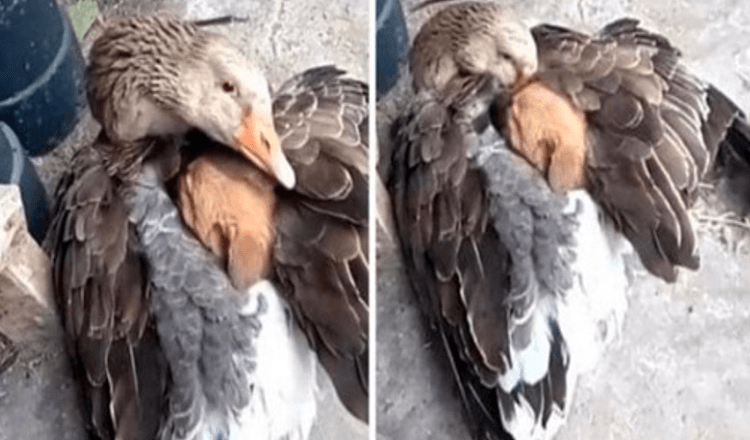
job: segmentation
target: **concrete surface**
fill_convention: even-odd
[[[646,274],[638,262],[634,267],[635,278],[629,299],[629,307],[621,333],[594,370],[580,379],[568,420],[556,439],[747,439],[750,426],[750,283],[747,221],[727,215],[708,187],[693,213],[699,233],[703,266],[699,272],[682,271],[677,283],[671,286]],[[377,430],[382,437],[394,440],[421,439],[470,439],[462,418],[456,387],[433,332],[425,327],[404,276],[396,245],[381,234],[378,239]],[[662,33],[681,49],[688,65],[750,112],[750,8],[740,1],[720,0],[708,3],[695,0],[584,0],[565,2],[541,0],[533,2],[499,1],[529,24],[548,22],[593,32],[612,20],[625,16],[637,18],[648,28]],[[378,105],[378,132],[382,136],[395,106],[388,95]],[[407,14],[411,35],[437,7]],[[414,7],[420,0],[403,0],[405,8]]]
[[[285,80],[304,69],[326,64],[334,64],[350,73],[352,77],[366,81],[368,77],[369,21],[369,3],[365,0],[343,0],[337,1],[309,0],[303,5],[293,0],[142,0],[96,0],[96,6],[85,0],[86,4],[74,9],[76,28],[87,27],[93,7],[104,17],[142,13],[166,12],[188,19],[204,19],[227,14],[247,18],[246,22],[215,26],[210,30],[225,34],[240,47],[248,58],[265,71],[271,85],[275,89]],[[4,373],[0,372],[0,439],[83,439],[80,416],[75,398],[76,384],[72,382],[56,315],[48,314],[40,318],[40,328],[32,332],[42,343],[26,348],[19,343],[21,351],[13,366]],[[319,414],[311,434],[311,439],[363,439],[367,437],[367,426],[349,415],[338,400],[329,378],[321,367],[318,371],[320,393],[318,402]],[[86,109],[75,131],[53,152],[33,161],[49,194],[53,194],[61,173],[77,149],[93,141],[100,128]],[[59,0],[65,6],[76,6],[77,0]],[[85,55],[89,44],[85,41],[82,45]]]

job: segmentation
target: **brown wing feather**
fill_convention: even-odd
[[[509,371],[515,361],[510,354],[515,334],[513,308],[527,310],[534,307],[535,298],[511,298],[513,268],[516,262],[492,222],[487,182],[479,168],[468,165],[468,150],[479,141],[461,106],[450,107],[422,93],[410,101],[410,105],[393,124],[391,138],[394,143],[391,173],[388,180],[405,263],[412,286],[432,324],[439,329],[465,404],[474,438],[497,438],[503,430],[498,409],[498,398],[516,399],[498,388],[498,377]],[[419,155],[419,151],[436,152],[427,156]],[[563,406],[559,398],[553,403]],[[513,413],[507,407],[506,414]]]
[[[63,317],[71,354],[74,358],[83,383],[94,432],[103,439],[113,438],[115,433],[129,433],[130,438],[152,438],[158,425],[158,411],[150,410],[157,407],[165,381],[164,367],[160,360],[149,321],[147,284],[145,280],[145,269],[136,249],[133,232],[125,206],[117,191],[116,183],[109,177],[94,149],[86,148],[78,153],[70,170],[57,188],[55,209],[45,245],[53,260],[53,279],[56,298]]]
[[[321,67],[304,72],[284,84],[275,99],[273,108],[276,126],[282,146],[296,173],[297,181],[294,191],[279,191],[277,239],[274,255],[276,272],[285,293],[303,328],[313,342],[345,405],[361,419],[367,419],[368,261],[367,238],[368,219],[367,126],[367,86],[360,82],[342,78],[343,72],[331,67]]]
[[[702,132],[708,116],[705,85],[689,73],[679,60],[679,53],[664,37],[639,29],[637,21],[626,19],[607,25],[596,38],[555,26],[541,25],[532,31],[538,45],[539,75],[544,82],[565,95],[586,112],[591,138],[589,150],[589,191],[610,214],[635,246],[647,268],[664,279],[675,280],[675,266],[697,267],[695,235],[686,210],[709,163],[711,155]]]

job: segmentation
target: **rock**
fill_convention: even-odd
[[[27,231],[25,218],[19,188],[15,185],[0,185],[0,260],[0,329],[13,340],[21,339],[25,335],[31,333],[42,325],[47,315],[56,313],[52,294],[50,264],[49,259]]]
[[[21,439],[56,439],[69,440],[87,438],[79,406],[78,391],[64,346],[63,329],[57,316],[52,291],[50,264],[48,257],[27,231],[19,190],[15,185],[0,185],[0,440]]]

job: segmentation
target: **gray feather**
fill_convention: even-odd
[[[145,175],[138,184],[132,186],[126,194],[126,202],[131,210],[131,221],[136,225],[142,251],[149,265],[152,295],[151,306],[161,344],[169,365],[172,381],[168,393],[169,410],[161,428],[160,439],[195,439],[195,431],[208,415],[213,422],[222,425],[209,428],[227,434],[229,417],[249,402],[250,385],[247,379],[247,368],[253,365],[254,354],[252,341],[260,330],[257,316],[240,316],[242,301],[227,277],[204,248],[184,232],[177,210],[163,188]]]

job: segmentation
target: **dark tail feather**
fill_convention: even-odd
[[[734,120],[720,144],[717,154],[715,171],[719,180],[719,187],[732,208],[736,210],[740,215],[745,216],[750,212],[750,126],[741,113]]]
[[[368,379],[369,375],[368,368],[368,349],[353,359],[345,356],[333,355],[326,347],[322,346],[317,351],[319,360],[329,375],[340,399],[349,412],[362,421],[368,422]]]
[[[739,214],[743,216],[750,212],[750,127],[745,115],[740,108],[725,95],[713,86],[709,86],[707,92],[707,103],[710,109],[707,122],[703,125],[703,133],[704,139],[714,159],[712,168],[708,172],[707,180],[715,182],[719,191],[723,195],[726,202]]]
[[[167,370],[166,361],[163,356],[153,327],[148,327],[138,345],[134,346],[124,339],[114,342],[111,348],[108,360],[110,367],[109,374],[111,382],[110,396],[111,402],[104,414],[107,418],[111,415],[114,430],[117,439],[144,440],[155,438],[165,409],[166,402],[164,398],[166,392]]]
[[[568,348],[557,321],[549,319],[548,323],[550,334],[552,338],[552,347],[549,359],[548,371],[545,377],[535,384],[519,383],[511,393],[507,394],[498,389],[497,396],[504,425],[518,438],[523,435],[522,427],[530,428],[533,424],[537,433],[532,437],[536,439],[540,430],[556,429],[551,427],[550,422],[553,417],[559,418],[569,411],[566,400],[570,377]],[[517,426],[515,430],[510,426]]]
[[[499,411],[497,392],[495,388],[488,388],[482,385],[479,379],[474,373],[471,366],[464,361],[461,356],[461,349],[454,342],[460,339],[456,334],[458,330],[451,327],[442,320],[438,320],[439,331],[442,343],[449,360],[451,369],[457,383],[464,408],[467,424],[473,440],[512,440],[510,434],[503,428]]]

